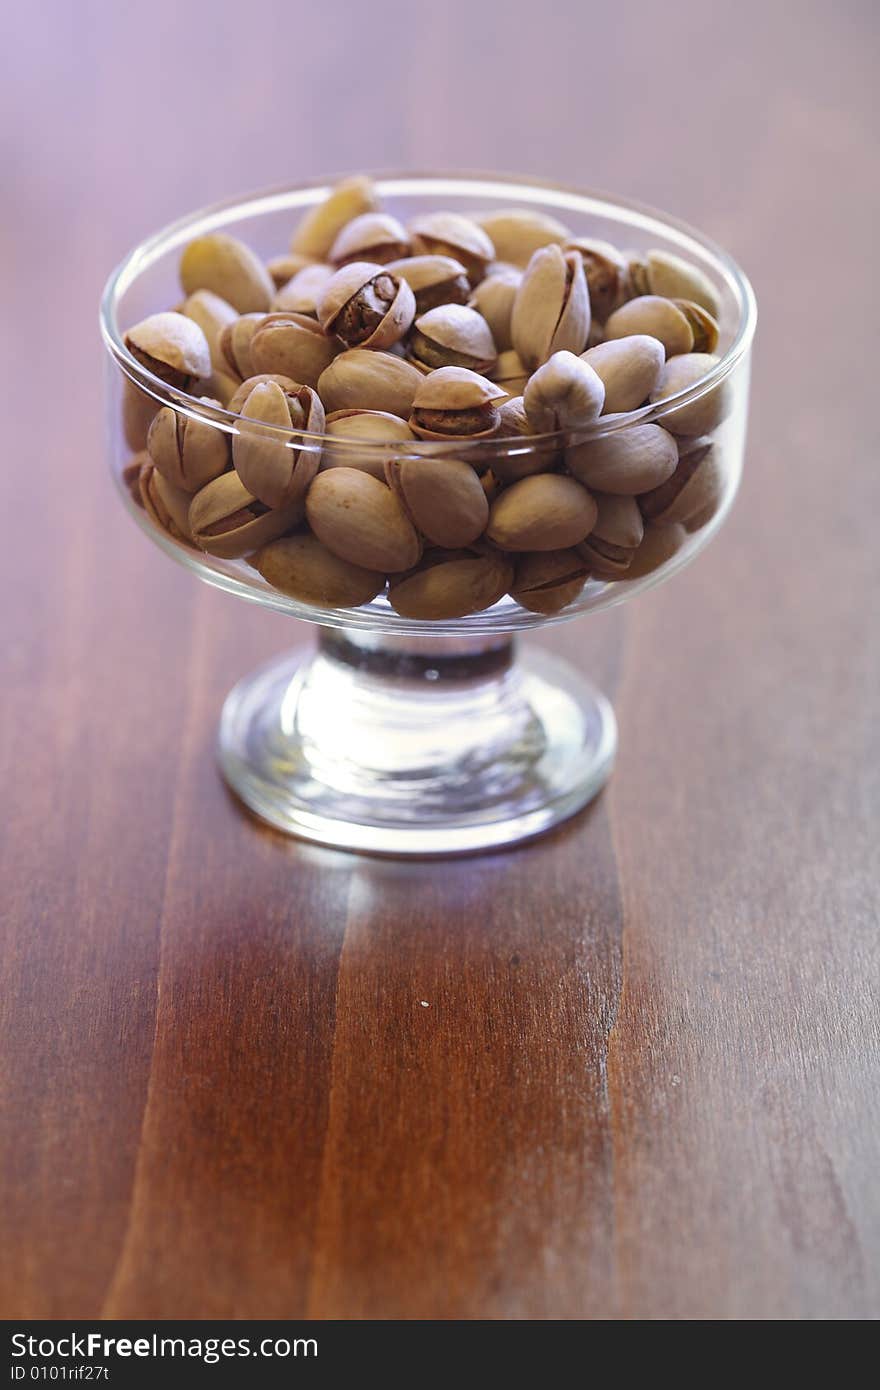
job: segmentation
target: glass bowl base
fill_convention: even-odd
[[[225,700],[219,735],[219,763],[232,790],[257,816],[287,833],[340,849],[395,856],[464,854],[513,844],[540,834],[581,809],[601,790],[611,771],[617,744],[616,720],[607,698],[566,664],[533,647],[520,656],[511,639],[392,638],[367,634],[344,635],[323,629],[318,648],[277,657],[238,683]]]

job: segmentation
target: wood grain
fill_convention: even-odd
[[[345,16],[346,44],[330,11],[265,4],[243,26],[233,4],[61,5],[18,7],[0,101],[4,216],[0,220],[5,370],[2,835],[0,1311],[7,1317],[275,1316],[710,1319],[875,1318],[880,1312],[878,1016],[877,473],[874,420],[875,6],[783,2],[626,4],[602,19],[573,0],[550,8],[541,26],[527,5],[414,9],[388,0]],[[117,505],[103,463],[96,302],[107,269],[149,228],[232,191],[350,167],[509,167],[638,197],[692,220],[730,247],[754,277],[761,310],[746,483],[727,530],[688,573],[629,607],[539,639],[592,672],[615,698],[623,748],[611,789],[583,816],[534,847],[457,864],[395,864],[313,849],[256,826],[227,795],[213,765],[213,736],[224,691],[257,660],[308,634],[196,585],[137,534]]]

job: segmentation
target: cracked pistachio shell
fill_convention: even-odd
[[[251,313],[237,317],[230,323],[225,326],[220,335],[219,346],[223,360],[221,364],[222,371],[240,382],[254,375],[255,370],[251,357],[250,348],[254,334],[263,321],[265,316],[259,313]]]
[[[296,431],[321,434],[324,427],[324,410],[317,393],[306,385],[287,394],[277,383],[265,382],[255,386],[243,405],[240,432],[233,438],[232,451],[234,467],[244,485],[252,495],[269,507],[278,508],[302,500],[318,468],[321,447],[296,446]],[[269,428],[261,431],[258,421]]]
[[[180,313],[170,311],[153,314],[130,328],[125,335],[125,345],[139,362],[161,380],[183,391],[187,391],[194,380],[205,379],[211,375],[211,357],[208,341],[202,328],[190,318]]]
[[[602,410],[605,392],[603,382],[591,365],[568,351],[557,351],[531,375],[525,387],[523,395],[524,408],[531,432],[536,434],[584,428],[597,419]]]
[[[514,302],[524,274],[516,266],[502,265],[489,272],[473,293],[472,306],[478,310],[488,324],[497,349],[501,352],[512,350],[511,322]]]
[[[511,334],[513,346],[530,372],[538,367],[557,351],[567,350],[577,354],[584,349],[590,328],[590,312],[589,297],[581,257],[575,252],[564,253],[554,244],[534,252],[515,297],[511,320]]]
[[[402,258],[387,263],[387,269],[407,282],[414,293],[416,305],[416,314],[421,315],[441,304],[454,303],[464,304],[468,302],[471,292],[466,270],[460,262],[450,257],[441,255],[422,255]]]
[[[577,549],[570,548],[562,550],[528,553],[519,557],[516,563],[511,595],[522,607],[530,611],[546,615],[555,614],[574,601],[582,591],[589,574],[588,565]]]
[[[328,281],[334,273],[331,266],[317,262],[307,264],[283,284],[275,293],[272,303],[272,311],[276,312],[300,314],[317,318],[317,302]]]
[[[199,290],[188,296],[184,302],[181,312],[198,324],[204,333],[209,346],[212,365],[214,369],[224,373],[229,370],[220,343],[222,331],[239,317],[237,311],[223,299],[209,290]]]
[[[598,510],[596,521],[590,534],[579,548],[594,575],[600,578],[615,579],[625,574],[643,537],[644,525],[638,502],[633,497],[596,493],[594,497]]]
[[[565,451],[565,464],[571,474],[589,488],[625,496],[634,496],[659,486],[671,476],[677,466],[678,452],[675,440],[663,427],[652,423],[632,425],[570,447]]]
[[[188,510],[192,495],[169,482],[149,461],[140,468],[139,479],[140,497],[145,510],[155,524],[175,539],[187,543],[192,540],[188,517]]]
[[[478,372],[484,372],[493,367],[497,359],[497,349],[487,322],[477,310],[459,304],[444,304],[436,307],[416,319],[410,341],[410,353],[417,360],[431,369],[442,367],[462,367]]]
[[[449,366],[439,368],[420,378],[409,419],[410,428],[421,438],[432,439],[489,437],[496,432],[499,420],[497,402],[505,397],[505,391],[481,375],[464,367]]]
[[[312,531],[332,553],[351,563],[376,572],[390,574],[407,570],[417,563],[421,553],[421,544],[415,529],[397,497],[387,485],[361,470],[340,467],[317,473],[306,496],[306,515]]]
[[[701,435],[710,433],[726,416],[731,402],[729,380],[725,380],[690,403],[671,410],[663,416],[662,425],[675,435]],[[679,356],[667,362],[651,398],[652,403],[661,403],[669,397],[695,385],[718,364],[719,358],[713,354],[692,353]]]
[[[641,578],[655,571],[665,564],[680,550],[687,540],[687,533],[683,525],[676,523],[661,525],[646,523],[642,542],[634,554],[624,577],[628,581]]]
[[[413,254],[438,254],[452,257],[464,266],[472,286],[476,285],[483,277],[489,264],[497,258],[492,240],[480,225],[472,219],[460,214],[440,211],[417,216],[408,226]]]
[[[385,575],[348,562],[332,553],[310,532],[299,532],[269,543],[252,557],[250,563],[275,589],[303,603],[332,608],[357,607],[374,599],[385,588]]]
[[[302,501],[277,509],[269,509],[249,492],[233,470],[211,481],[190,499],[189,525],[193,538],[202,550],[220,558],[239,558],[249,554],[294,528],[303,517]]]
[[[123,433],[127,444],[134,453],[145,449],[150,425],[159,407],[155,399],[136,386],[125,376],[122,383],[122,395],[121,410]]]
[[[717,294],[710,280],[699,268],[672,253],[660,250],[652,250],[647,253],[644,261],[650,293],[672,299],[683,299],[692,301],[703,308],[717,321],[720,314],[720,306]]]
[[[326,260],[339,233],[346,224],[363,213],[377,209],[377,196],[371,179],[365,176],[356,176],[337,183],[323,200],[308,210],[301,219],[293,234],[290,247],[292,253],[308,256],[316,260]]]
[[[476,219],[493,243],[495,250],[495,259],[519,267],[525,267],[535,251],[549,244],[561,244],[570,236],[569,230],[560,222],[548,215],[527,209],[504,209],[484,214]]]
[[[680,523],[687,525],[695,518],[709,517],[714,514],[724,494],[725,478],[719,451],[711,439],[700,439],[689,443],[689,447],[683,452],[674,472],[667,481],[655,489],[639,496],[638,503],[645,520],[657,524]]]
[[[513,565],[506,557],[490,551],[480,552],[461,550],[432,550],[427,553],[421,563],[408,573],[392,578],[389,587],[389,603],[399,615],[406,618],[425,620],[448,620],[483,611],[494,606],[507,592],[513,577]]]
[[[345,346],[387,350],[399,341],[411,326],[415,313],[415,299],[411,286],[381,265],[355,261],[343,266],[332,275],[323,288],[317,303],[318,320],[326,333],[336,335]]]
[[[266,266],[277,292],[303,269],[314,263],[314,258],[297,253],[287,253],[274,258],[268,262]]]
[[[599,324],[604,323],[612,311],[621,303],[626,290],[627,276],[627,260],[611,243],[595,238],[574,238],[565,243],[564,250],[577,252],[581,257],[587,282],[592,315]]]
[[[693,333],[693,350],[697,352],[713,353],[718,346],[719,336],[719,325],[709,312],[699,304],[685,299],[674,299],[674,303],[687,318]]]
[[[597,505],[588,491],[572,478],[557,474],[545,473],[526,477],[506,488],[492,504],[486,536],[497,546],[506,551],[536,551],[566,549],[583,541],[593,528],[597,514]]]
[[[277,384],[287,393],[294,394],[299,388],[299,384],[290,378],[280,374],[258,374],[248,378],[237,386],[236,391],[230,399],[227,408],[231,413],[242,414],[244,406],[256,385],[266,382],[273,382]]]
[[[280,374],[291,378],[298,383],[315,387],[321,375],[331,363],[336,353],[337,345],[325,335],[317,322],[308,316],[289,313],[267,315],[252,337],[250,347],[251,361],[255,374]]]
[[[178,489],[191,494],[225,471],[229,461],[229,435],[218,426],[164,406],[157,413],[151,425],[148,437],[148,449],[151,460],[161,475]],[[218,406],[219,402],[203,396],[202,401],[211,406]]]
[[[612,414],[629,412],[639,407],[647,400],[659,381],[665,360],[665,348],[659,340],[648,335],[637,334],[600,343],[581,354],[581,360],[589,364],[601,379],[605,388],[604,414]]]
[[[325,432],[330,438],[325,444],[320,466],[324,469],[343,466],[361,469],[380,480],[385,481],[385,466],[388,459],[396,456],[400,444],[410,442],[414,439],[413,433],[402,419],[386,411],[356,410],[339,410],[326,417]],[[361,453],[358,449],[358,444],[364,446]]]
[[[689,321],[679,308],[670,300],[655,295],[644,295],[628,301],[610,315],[605,325],[605,340],[612,340],[635,335],[647,335],[659,340],[663,345],[667,358],[691,352],[693,345],[693,334]]]
[[[241,314],[256,311],[267,311],[274,291],[274,285],[267,269],[251,249],[242,241],[225,233],[215,232],[196,238],[185,247],[180,264],[180,280],[185,293],[189,295],[200,289],[207,289],[220,296]]]
[[[510,397],[521,396],[529,377],[529,375],[517,353],[512,349],[500,353],[496,363],[489,374],[491,380],[504,389]]]
[[[411,413],[414,397],[424,378],[412,364],[391,353],[356,348],[340,353],[324,371],[318,381],[318,390],[328,414],[349,409],[383,411],[406,419]]]
[[[366,212],[352,219],[339,232],[327,257],[333,265],[338,267],[350,262],[369,262],[382,264],[409,255],[409,242],[406,230],[396,217],[382,212]]]
[[[450,549],[468,546],[482,534],[488,520],[489,508],[487,498],[479,479],[471,465],[461,460],[444,458],[416,458],[391,460],[386,465],[386,480],[401,501],[417,530],[432,544]]]

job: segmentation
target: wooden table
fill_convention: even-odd
[[[865,1318],[878,1316],[878,697],[875,235],[874,8],[783,3],[626,5],[612,24],[583,6],[477,6],[324,8],[215,5],[54,4],[18,8],[2,94],[5,355],[2,911],[2,1167],[0,1308],[7,1317]],[[625,610],[556,630],[539,640],[588,669],[616,700],[622,751],[612,786],[590,811],[534,847],[457,863],[391,863],[310,848],[256,825],[225,792],[213,762],[214,729],[225,690],[257,661],[308,634],[196,584],[137,534],[114,498],[103,455],[97,297],[107,270],[148,229],[226,192],[348,168],[462,165],[520,170],[639,197],[694,221],[730,248],[752,275],[761,307],[746,483],[726,531],[689,572]]]

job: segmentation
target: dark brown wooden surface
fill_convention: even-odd
[[[868,1318],[880,1313],[877,528],[875,7],[868,3],[625,4],[618,7],[379,3],[366,7],[214,4],[55,4],[17,7],[0,92],[4,335],[2,847],[0,1311],[7,1316],[138,1317]],[[729,247],[753,276],[761,309],[745,487],[726,531],[689,572],[621,612],[560,628],[540,640],[590,670],[616,700],[622,751],[613,784],[592,810],[537,846],[455,865],[381,862],[308,847],[256,826],[227,795],[212,762],[217,712],[233,679],[308,632],[201,587],[162,557],[123,516],[105,472],[96,305],[104,275],[135,239],[189,208],[238,190],[354,167],[459,166],[517,170],[634,195],[694,221]]]

